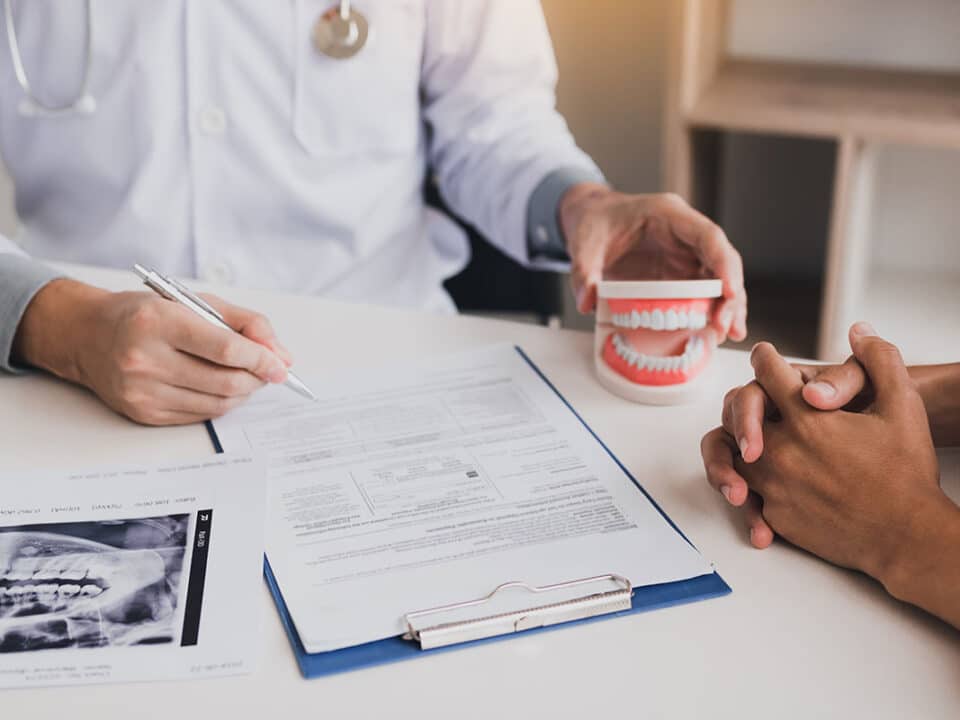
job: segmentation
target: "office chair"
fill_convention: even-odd
[[[465,269],[445,282],[445,287],[461,312],[521,314],[534,315],[540,324],[549,325],[562,314],[562,293],[566,291],[564,275],[554,272],[529,270],[506,255],[486,240],[475,228],[451,211],[443,200],[435,183],[429,177],[423,190],[427,204],[450,217],[465,230],[470,242],[471,258]]]

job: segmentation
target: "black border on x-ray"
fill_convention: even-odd
[[[184,611],[184,618],[181,642],[182,647],[198,645],[198,640],[203,598],[212,523],[212,509],[198,511],[193,544],[191,567]]]

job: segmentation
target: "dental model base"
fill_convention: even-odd
[[[700,380],[710,363],[714,351],[712,334],[708,330],[716,301],[722,292],[721,280],[691,280],[687,281],[604,281],[599,284],[594,349],[596,372],[602,385],[615,394],[635,402],[659,405],[677,404],[689,401],[697,394]]]

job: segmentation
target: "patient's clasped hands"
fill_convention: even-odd
[[[919,388],[926,387],[932,407],[938,402],[933,383],[912,378],[896,347],[880,338],[867,323],[858,323],[849,332],[853,356],[841,366],[792,366],[768,343],[757,344],[750,357],[757,379],[730,392],[725,399],[721,426],[703,437],[702,452],[709,482],[734,506],[743,507],[753,544],[760,549],[770,545],[775,534],[840,566],[861,570],[880,581],[892,595],[920,606],[960,627],[960,609],[955,601],[960,579],[954,558],[960,537],[960,509],[942,492],[930,422],[939,436],[951,440],[955,429],[936,414],[930,416]]]

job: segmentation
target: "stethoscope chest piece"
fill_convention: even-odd
[[[340,3],[339,7],[333,7],[318,18],[313,30],[313,41],[315,49],[326,56],[337,59],[345,59],[353,57],[364,47],[367,41],[369,30],[368,22],[363,14],[351,8],[348,3]]]

